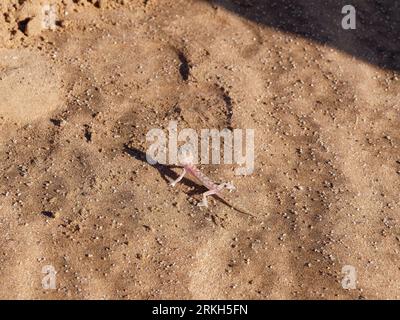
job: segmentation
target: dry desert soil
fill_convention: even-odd
[[[354,1],[358,10],[357,31],[343,30],[339,24],[343,16],[332,1],[301,1],[103,0],[0,0],[0,299],[400,299],[400,130],[400,28],[399,5],[394,1]],[[165,129],[171,120],[178,121],[178,128],[255,129],[255,171],[249,176],[234,175],[235,164],[201,165],[201,169],[216,182],[233,181],[237,190],[226,196],[258,217],[254,218],[236,212],[216,199],[211,200],[208,209],[196,206],[204,189],[190,177],[171,189],[167,180],[178,175],[179,169],[147,164],[144,155],[148,146],[146,135],[151,128]],[[56,272],[54,290],[42,285],[49,267]],[[43,9],[47,4],[57,18],[54,25],[42,24],[48,15]],[[346,268],[353,268],[356,279],[354,286],[346,287]]]

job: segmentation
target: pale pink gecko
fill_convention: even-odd
[[[253,217],[257,217],[252,214],[231,204],[224,198],[220,194],[221,190],[225,188],[231,191],[235,189],[232,183],[228,182],[225,182],[218,185],[216,184],[208,177],[197,168],[194,164],[193,153],[191,148],[187,147],[181,147],[178,152],[179,165],[183,166],[182,167],[182,172],[180,176],[169,184],[174,188],[177,183],[181,181],[187,172],[199,180],[209,191],[204,192],[203,195],[202,201],[198,203],[198,206],[208,207],[207,195],[208,196],[214,195],[218,198],[226,205],[243,214],[249,215]]]

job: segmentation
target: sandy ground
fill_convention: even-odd
[[[86,1],[80,0],[46,1],[58,5],[56,30],[42,30],[40,23],[43,1],[2,1],[0,5],[0,227],[0,298],[11,299],[174,299],[367,299],[400,298],[400,219],[399,215],[400,133],[400,77],[398,72],[377,67],[331,46],[249,20],[218,4],[204,1]],[[260,218],[253,219],[237,213],[217,200],[211,200],[208,210],[197,206],[202,189],[188,179],[174,189],[169,186],[163,172],[142,160],[147,147],[145,135],[152,128],[165,128],[170,120],[177,120],[180,128],[255,128],[256,167],[253,175],[241,177],[233,175],[234,164],[202,166],[203,171],[217,181],[232,180],[238,189],[228,196]],[[342,289],[342,267],[352,265],[358,274],[356,289]],[[56,289],[44,289],[42,268],[49,265],[56,270]],[[232,5],[245,5],[251,11],[255,1],[231,1]]]

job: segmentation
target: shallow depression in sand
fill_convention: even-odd
[[[60,88],[60,78],[54,68],[47,59],[35,52],[25,49],[0,49],[0,116],[22,124],[27,124],[45,116],[57,108],[59,104]]]

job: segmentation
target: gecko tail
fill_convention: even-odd
[[[240,213],[242,213],[242,214],[250,216],[257,219],[260,218],[255,215],[247,211],[243,210],[239,208],[233,207],[233,209]]]
[[[221,202],[225,204],[225,205],[238,212],[239,213],[250,216],[254,218],[259,219],[259,217],[251,213],[246,210],[239,208],[236,206],[231,204],[226,200],[220,196],[219,195],[217,196],[221,201]]]

